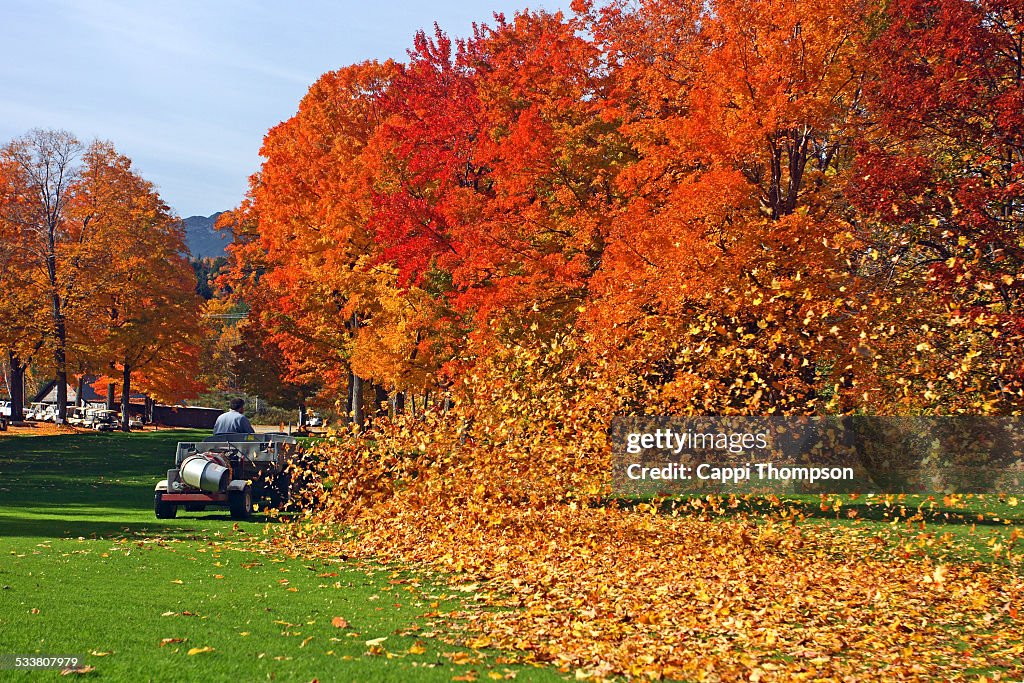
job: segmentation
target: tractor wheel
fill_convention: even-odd
[[[174,503],[166,503],[162,500],[163,494],[161,493],[155,493],[155,514],[157,519],[171,519],[176,517],[177,507]]]
[[[253,504],[251,487],[247,485],[242,491],[231,491],[229,494],[229,506],[232,519],[241,520],[249,519],[252,515],[253,511]]]

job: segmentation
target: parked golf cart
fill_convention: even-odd
[[[118,426],[118,421],[119,413],[113,410],[97,409],[93,409],[87,412],[87,423],[89,427],[98,431],[114,431]]]
[[[167,471],[167,477],[155,486],[155,514],[158,519],[174,518],[180,505],[188,511],[201,511],[212,505],[229,507],[232,519],[247,519],[252,515],[255,503],[263,498],[270,507],[280,508],[289,498],[291,479],[287,466],[300,452],[295,438],[284,434],[223,434],[210,437],[201,442],[182,442],[178,444],[173,468]]]
[[[68,409],[67,416],[67,423],[72,426],[79,427],[87,427],[87,408],[77,406]]]
[[[40,422],[54,422],[56,414],[56,405],[37,402],[31,404],[25,414],[26,420]]]

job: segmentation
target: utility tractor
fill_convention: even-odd
[[[256,501],[263,499],[272,507],[280,509],[289,499],[292,484],[289,463],[301,455],[296,438],[282,434],[257,434],[240,433],[215,435],[200,442],[178,442],[174,467],[167,472],[167,478],[157,484],[155,490],[155,517],[162,519],[174,518],[180,505],[190,512],[203,511],[209,506],[228,506],[233,519],[245,520],[252,516]]]

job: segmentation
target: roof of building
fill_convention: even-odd
[[[92,385],[97,379],[93,376],[86,376],[84,381],[83,394],[83,402],[88,403],[106,403],[106,397],[95,390]],[[57,400],[57,380],[51,380],[37,393],[32,402],[48,403],[55,404]],[[67,399],[69,403],[78,403],[77,387],[68,384]],[[132,403],[146,398],[144,394],[132,393],[129,398]]]

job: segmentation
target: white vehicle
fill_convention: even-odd
[[[32,420],[42,422],[54,422],[56,414],[56,405],[37,402],[31,404],[26,411],[26,420]]]
[[[10,402],[6,401],[0,401],[0,416],[11,417],[12,411]]]
[[[90,409],[87,414],[88,426],[98,431],[113,431],[117,428],[119,415],[117,411],[102,409]]]
[[[88,415],[88,411],[86,408],[78,407],[73,407],[68,409],[67,416],[67,423],[73,426],[82,427],[88,427],[91,419]]]
[[[93,429],[95,429],[97,424],[100,420],[101,409],[89,407],[78,408],[76,426]]]
[[[296,438],[281,434],[236,434],[213,435],[201,442],[179,442],[173,468],[165,471],[167,476],[157,484],[154,491],[155,515],[158,519],[175,518],[179,505],[187,511],[200,512],[212,505],[229,507],[232,519],[247,520],[255,513],[253,502],[265,497],[269,507],[280,508],[288,503],[293,491],[300,491],[307,485],[298,478],[294,481],[288,464],[302,457]]]

